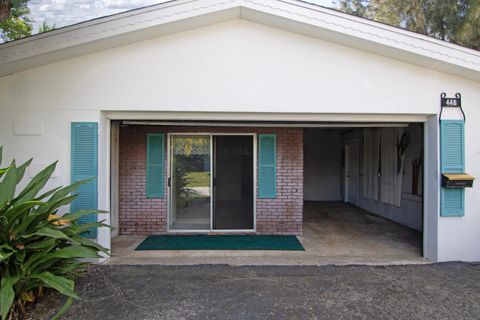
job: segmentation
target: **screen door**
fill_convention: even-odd
[[[254,161],[253,136],[249,135],[242,136],[222,135],[215,135],[213,138],[214,161],[213,180],[214,185],[213,198],[213,229],[218,230],[249,230],[254,229]]]

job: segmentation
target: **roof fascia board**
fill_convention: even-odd
[[[70,27],[58,29],[51,32],[4,44],[0,46],[0,77],[29,68],[56,61],[72,58],[77,56],[155,37],[179,32],[239,18],[240,10],[239,0],[180,0],[149,7],[144,10],[134,10],[125,14],[115,15],[78,24]]]
[[[342,32],[320,27],[298,20],[294,20],[290,17],[284,17],[277,15],[273,15],[248,7],[243,7],[241,13],[242,19],[297,33],[346,46],[379,55],[395,59],[426,68],[435,70],[462,77],[476,81],[480,81],[480,56],[469,57],[469,62],[450,56],[445,57],[443,53],[429,49],[421,52],[413,52],[404,48],[394,46],[370,39],[362,38]]]
[[[243,0],[245,4],[241,14],[243,19],[269,24],[275,27],[285,29],[310,36],[371,52],[383,55],[444,72],[451,73],[478,81],[480,80],[480,52],[401,29],[305,3],[301,4],[295,0]],[[298,4],[292,6],[292,2]]]

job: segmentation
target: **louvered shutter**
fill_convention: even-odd
[[[464,120],[441,120],[440,125],[441,173],[465,173],[465,160],[464,125]],[[464,189],[448,189],[442,187],[441,194],[441,216],[464,216],[464,209],[465,193]]]
[[[71,212],[82,210],[97,209],[98,203],[98,189],[97,185],[98,171],[98,124],[94,122],[73,122],[71,125],[71,179],[72,183],[84,179],[95,177],[95,179],[81,186],[77,191],[78,195],[76,199],[71,205]],[[97,222],[97,214],[90,214],[82,217],[77,221],[80,223],[88,223]],[[89,238],[97,238],[97,228],[91,228],[89,232],[82,235]]]
[[[164,184],[165,162],[165,157],[164,153],[165,149],[165,145],[164,142],[165,138],[164,134],[156,134],[148,134],[147,139],[147,148],[146,179],[146,190],[147,198],[160,198],[164,197]]]
[[[276,198],[276,134],[260,134],[258,139],[259,143],[259,175],[258,173],[259,181],[259,198]]]

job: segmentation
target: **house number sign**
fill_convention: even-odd
[[[456,92],[455,97],[446,97],[446,93],[441,93],[441,108],[439,118],[440,121],[442,117],[443,108],[459,108],[463,116],[465,122],[466,119],[462,108],[461,101],[461,94]]]
[[[460,93],[456,93],[455,98],[448,98],[445,93],[442,93],[441,96],[441,107],[461,107],[461,95]]]

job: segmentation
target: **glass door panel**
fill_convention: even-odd
[[[170,223],[170,230],[211,230],[211,180],[210,176],[211,168],[211,140],[210,136],[192,135],[171,135],[171,178],[170,182],[171,186]]]

